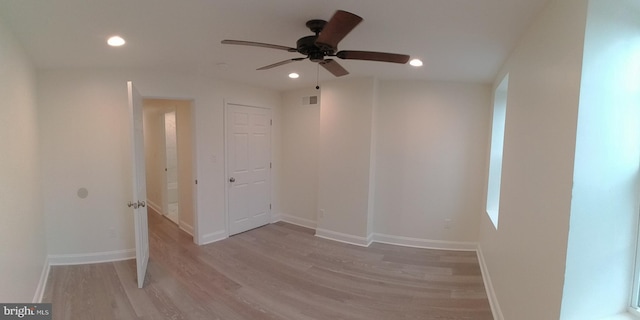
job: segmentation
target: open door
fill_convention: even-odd
[[[148,221],[146,203],[146,178],[143,129],[143,101],[141,96],[134,87],[133,82],[127,82],[131,123],[132,149],[133,201],[127,204],[134,209],[135,242],[136,248],[137,277],[138,287],[143,288],[149,256],[148,227]]]

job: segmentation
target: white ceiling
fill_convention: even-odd
[[[304,24],[311,19],[328,20],[337,9],[353,12],[365,19],[340,44],[340,50],[382,51],[407,54],[423,59],[425,66],[420,68],[388,63],[347,60],[339,61],[351,73],[346,77],[375,76],[381,79],[420,79],[490,83],[519,38],[547,0],[261,0],[0,0],[0,21],[14,34],[38,68],[95,67],[148,68],[179,72],[189,72],[209,77],[228,79],[279,90],[315,86],[317,65],[309,61],[296,62],[270,70],[256,72],[256,68],[301,55],[277,50],[219,44],[223,38],[271,43],[294,47],[296,39],[311,34]],[[105,45],[106,37],[118,33],[128,41],[124,47],[112,48]],[[334,77],[320,68],[320,82]],[[294,71],[302,74],[298,80],[287,79],[287,74]]]

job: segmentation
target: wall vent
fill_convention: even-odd
[[[318,103],[318,96],[307,96],[302,98],[302,105],[317,105]]]

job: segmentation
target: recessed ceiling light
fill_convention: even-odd
[[[111,36],[107,41],[108,45],[113,46],[121,46],[125,44],[125,40],[121,37],[119,36]]]
[[[419,67],[423,65],[423,62],[419,59],[413,59],[409,62],[410,64],[410,65],[415,67]]]
[[[289,76],[290,78],[295,79],[299,78],[299,74],[295,73],[290,73]]]

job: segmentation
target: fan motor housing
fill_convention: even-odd
[[[332,55],[336,52],[331,48],[322,48],[318,47],[315,43],[317,39],[319,34],[323,29],[327,23],[325,20],[316,19],[307,21],[306,26],[316,35],[312,35],[300,38],[297,42],[297,51],[302,54],[308,56],[311,61],[315,62],[319,62],[324,61],[324,57],[328,55]]]
[[[335,51],[331,49],[323,50],[317,46],[316,46],[315,42],[317,38],[317,35],[311,35],[313,36],[308,36],[301,38],[297,41],[297,51],[302,54],[309,56],[310,60],[316,62],[324,60],[324,56],[329,55],[333,55]]]

